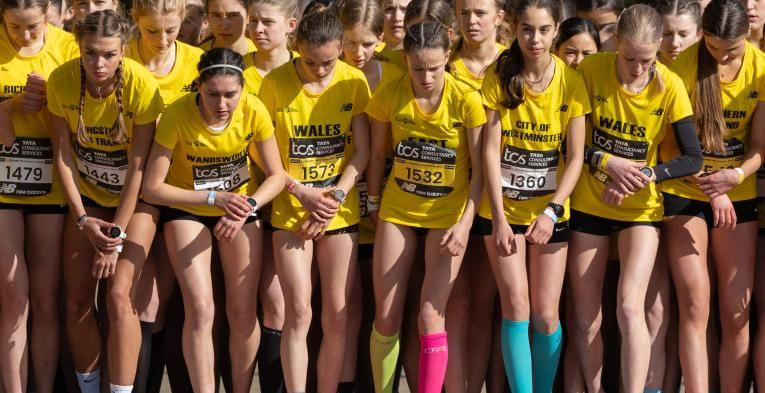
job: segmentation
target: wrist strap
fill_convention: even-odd
[[[745,175],[744,171],[741,167],[737,167],[733,169],[738,173],[738,183],[739,185],[743,183],[745,179]]]
[[[76,224],[77,228],[81,231],[83,231],[85,223],[87,222],[88,218],[87,214],[84,214],[78,218],[76,222]]]
[[[215,201],[216,191],[211,190],[209,191],[208,192],[207,199],[207,203],[209,206],[213,206],[215,205]]]
[[[367,197],[368,202],[370,202],[376,204],[380,204],[381,202],[381,196],[377,196],[369,195]]]
[[[558,219],[558,217],[551,209],[547,208],[545,209],[544,209],[543,213],[552,219],[553,223],[557,223]]]
[[[288,193],[293,194],[294,194],[294,191],[297,186],[298,182],[296,181],[292,181],[288,184],[287,189]]]
[[[367,214],[368,214],[373,211],[379,211],[380,207],[380,203],[378,202],[376,203],[372,201],[369,199],[368,198],[366,204]]]
[[[607,172],[606,165],[607,163],[610,159],[612,157],[611,154],[605,153],[603,153],[603,155],[601,159],[598,164],[598,169],[604,172]]]

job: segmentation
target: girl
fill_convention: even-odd
[[[484,161],[488,191],[478,211],[486,246],[499,289],[503,317],[502,328],[502,352],[512,392],[551,392],[554,384],[562,342],[562,331],[558,318],[558,309],[565,272],[568,236],[567,213],[568,198],[576,183],[583,163],[585,117],[591,110],[584,82],[578,74],[549,52],[557,32],[559,9],[553,0],[524,0],[515,7],[516,42],[499,59],[489,72],[482,88],[488,123],[484,143]],[[529,315],[533,328],[533,347],[528,346]],[[530,274],[525,270],[528,258]],[[519,124],[532,126],[519,128]],[[514,59],[521,59],[517,66]]]
[[[250,37],[254,40],[257,50],[245,56],[245,88],[247,92],[258,95],[264,76],[276,68],[291,60],[296,54],[288,49],[290,38],[297,25],[297,0],[255,0],[250,2],[248,10],[249,20],[248,29]],[[261,389],[265,392],[282,392],[284,383],[280,354],[282,330],[284,322],[284,296],[282,292],[279,278],[276,274],[273,254],[272,241],[273,226],[265,222],[264,238],[263,263],[259,288],[263,315],[263,330],[262,343],[258,359],[259,374]]]
[[[133,0],[131,13],[140,35],[129,42],[126,56],[145,66],[156,78],[160,88],[160,93],[166,106],[193,89],[196,67],[203,50],[183,43],[176,40],[185,12],[185,2],[181,0]],[[164,317],[168,301],[175,287],[175,281],[166,252],[166,246],[161,235],[151,251],[139,283],[138,299],[142,331],[141,350],[135,384],[140,391],[146,390],[150,369],[162,366],[151,363],[152,341],[154,330],[161,331],[164,324]]]
[[[203,41],[207,40],[209,33],[209,27],[207,19],[205,2],[202,0],[187,0],[185,9],[186,10],[182,25],[179,30],[177,40],[192,46],[199,46]]]
[[[374,305],[371,272],[375,226],[368,214],[368,203],[379,204],[379,200],[368,201],[366,177],[362,177],[357,184],[360,198],[359,249],[359,274],[354,279],[353,292],[351,298],[349,322],[349,330],[355,332],[348,339],[346,352],[348,353],[343,371],[342,381],[353,381],[355,376],[356,389],[360,391],[370,391],[374,389],[371,375],[368,338],[371,331]],[[339,20],[343,26],[343,55],[345,62],[359,69],[363,72],[371,91],[374,91],[392,81],[398,79],[403,75],[402,70],[374,50],[379,45],[384,34],[384,12],[377,0],[345,0],[338,11]],[[351,340],[363,325],[359,340]]]
[[[407,7],[411,0],[382,0],[381,4],[384,16],[383,39],[383,49],[390,51],[399,50],[403,48],[403,39],[405,34],[404,17]]]
[[[266,204],[282,189],[284,181],[271,121],[263,105],[256,97],[243,93],[243,58],[231,49],[217,48],[206,53],[199,61],[198,93],[187,94],[168,107],[160,122],[151,153],[144,191],[148,201],[167,206],[163,211],[164,230],[171,261],[183,294],[186,316],[182,346],[195,392],[211,392],[215,390],[212,331],[213,313],[212,285],[210,273],[214,236],[224,273],[227,314],[231,330],[229,341],[234,392],[249,392],[252,381],[255,358],[260,338],[256,310],[262,243],[261,227],[257,222],[258,208]],[[258,157],[266,176],[259,186],[254,180],[253,157]]]
[[[362,72],[337,60],[341,53],[342,26],[335,16],[325,9],[304,15],[297,29],[296,40],[300,57],[272,71],[264,78],[260,94],[276,124],[276,136],[289,177],[287,189],[274,200],[270,222],[274,225],[273,243],[277,272],[285,298],[285,320],[281,348],[287,391],[304,392],[306,388],[307,352],[306,339],[311,319],[311,269],[315,254],[321,285],[323,338],[317,364],[318,392],[337,392],[345,354],[347,336],[348,302],[357,267],[357,225],[359,221],[359,200],[355,185],[366,166],[369,152],[368,121],[363,111],[369,99],[370,93]]]
[[[255,44],[249,38],[245,37],[245,32],[247,21],[247,7],[245,1],[241,0],[207,0],[207,18],[212,37],[198,46],[206,51],[212,48],[228,48],[234,50],[243,56],[256,50]]]
[[[98,11],[112,10],[113,11],[120,12],[118,0],[73,0],[72,7],[74,23],[82,22],[88,14]]]
[[[747,8],[747,13],[749,25],[749,40],[756,48],[761,49],[765,46],[765,0],[747,0],[746,4]]]
[[[747,12],[743,4],[729,0],[713,0],[707,7],[701,25],[704,35],[702,41],[683,52],[673,64],[673,68],[681,76],[693,100],[701,143],[704,149],[704,163],[698,176],[670,182],[664,186],[667,244],[687,244],[687,247],[666,247],[680,308],[680,354],[683,373],[689,390],[698,391],[707,389],[706,329],[709,315],[710,284],[707,269],[707,244],[711,249],[718,282],[720,319],[722,336],[719,358],[720,385],[727,391],[738,391],[744,380],[749,342],[749,304],[753,282],[757,226],[756,183],[753,175],[761,164],[762,149],[765,145],[765,130],[757,117],[763,115],[760,95],[764,94],[762,84],[765,79],[765,55],[748,42]]]
[[[450,342],[451,356],[445,384],[448,391],[462,392],[467,382],[467,391],[480,391],[486,377],[490,356],[494,321],[499,321],[494,312],[497,290],[495,285],[485,285],[494,281],[477,225],[474,222],[466,251],[465,259],[479,261],[470,269],[462,270],[455,283],[450,303],[447,307],[447,330],[450,334]],[[449,71],[454,78],[463,83],[463,89],[480,90],[486,70],[506,47],[498,43],[498,30],[503,26],[506,2],[502,0],[458,0],[455,5],[460,33],[452,49],[449,66]],[[467,337],[471,337],[469,345]]]
[[[657,10],[662,17],[663,32],[658,59],[667,66],[670,66],[680,53],[699,40],[702,36],[702,32],[699,28],[701,19],[700,7],[697,0],[661,0],[657,6]]]
[[[67,0],[52,0],[48,2],[48,8],[46,12],[46,19],[47,23],[59,28],[63,28],[72,16],[71,9]]]
[[[297,0],[252,0],[248,10],[249,18],[248,29],[249,35],[254,41],[257,50],[245,55],[245,75],[246,91],[252,94],[258,94],[264,77],[271,71],[292,59],[294,54],[288,47],[290,37],[297,25]]]
[[[591,21],[577,17],[573,17],[563,21],[560,25],[558,34],[555,44],[555,51],[556,55],[572,68],[576,68],[586,56],[596,53],[600,50],[600,38],[598,33]]]
[[[96,11],[77,24],[75,32],[80,46],[81,58],[67,62],[50,75],[47,98],[55,134],[54,143],[55,159],[69,207],[69,212],[64,230],[64,282],[66,298],[67,330],[78,380],[82,392],[98,392],[99,378],[100,334],[94,317],[93,296],[98,280],[110,278],[107,282],[107,306],[110,329],[108,345],[110,383],[113,392],[128,392],[132,390],[141,338],[141,331],[135,304],[135,285],[153,240],[158,212],[155,208],[138,200],[143,167],[157,118],[164,106],[154,77],[140,65],[123,56],[129,32],[128,22],[114,11]]]
[[[449,34],[440,23],[421,23],[408,29],[404,42],[404,51],[407,57],[408,75],[377,90],[367,110],[373,121],[373,154],[368,174],[370,201],[381,195],[386,146],[393,146],[394,162],[379,213],[373,269],[376,305],[375,319],[370,346],[376,392],[391,392],[392,378],[398,353],[398,333],[400,329],[409,273],[414,263],[419,234],[425,235],[425,276],[421,291],[419,319],[420,351],[418,391],[428,393],[441,392],[448,359],[444,314],[450,292],[460,266],[481,190],[480,130],[485,121],[478,91],[464,92],[445,70],[449,57]],[[468,181],[468,170],[471,166],[474,172]],[[377,212],[373,212],[373,219],[377,219]]]
[[[49,113],[45,105],[46,95],[45,82],[52,71],[60,65],[78,56],[77,44],[72,35],[46,23],[47,0],[26,1],[4,0],[0,2],[0,29],[0,69],[5,70],[0,83],[3,93],[0,97],[4,125],[0,149],[0,227],[10,228],[0,242],[0,274],[3,278],[0,291],[0,378],[7,393],[27,392],[27,338],[29,334],[36,391],[52,393],[58,363],[59,345],[59,296],[61,269],[61,235],[66,214],[65,198],[53,166],[53,151],[49,129]],[[31,332],[26,331],[30,302],[32,315]]]
[[[623,0],[575,0],[577,16],[586,19],[590,20],[598,31],[602,31],[609,26],[615,25],[619,16],[624,8]]]
[[[617,233],[621,270],[617,291],[617,318],[622,336],[621,375],[625,392],[642,392],[645,386],[650,356],[650,340],[644,313],[646,291],[658,245],[662,207],[656,183],[694,173],[699,169],[701,159],[691,115],[690,103],[681,80],[656,60],[662,29],[660,16],[650,6],[634,5],[622,12],[617,27],[617,53],[600,53],[586,57],[578,68],[584,77],[592,107],[592,124],[585,137],[591,153],[585,164],[589,172],[581,176],[571,197],[570,241],[568,269],[575,307],[578,332],[574,336],[588,392],[602,391],[600,372],[603,356],[600,332],[601,299],[610,233]],[[680,147],[681,156],[657,165],[657,148],[670,124]]]
[[[139,36],[129,41],[127,52],[127,56],[145,66],[155,77],[159,84],[162,97],[165,105],[169,105],[192,90],[198,62],[204,51],[200,49],[184,43],[177,40],[186,10],[184,0],[133,0],[132,16],[138,30]]]

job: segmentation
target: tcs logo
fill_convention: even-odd
[[[419,158],[420,156],[419,150],[416,147],[402,144],[398,144],[396,154],[401,157],[408,158]]]

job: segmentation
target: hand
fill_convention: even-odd
[[[622,194],[631,195],[635,192],[640,191],[651,180],[639,171],[646,163],[633,161],[612,155],[606,164],[606,171],[612,179]]]
[[[91,273],[92,277],[98,280],[108,278],[112,276],[116,273],[116,266],[119,255],[119,253],[115,251],[111,251],[107,252],[97,251],[94,256]]]
[[[712,208],[714,219],[714,227],[719,229],[732,231],[736,228],[737,217],[732,203],[726,193],[710,200],[710,204]]]
[[[252,212],[252,206],[247,201],[247,197],[243,195],[229,192],[217,192],[215,196],[215,206],[224,211],[232,219],[246,219]]]
[[[247,218],[240,218],[227,215],[221,217],[216,224],[213,231],[217,240],[224,242],[231,242],[244,224]]]
[[[33,72],[28,75],[27,83],[25,87],[25,91],[16,98],[15,105],[16,110],[21,113],[34,113],[38,112],[45,107],[46,101],[46,80],[39,74]]]
[[[493,232],[492,236],[494,243],[494,245],[499,255],[503,257],[507,257],[513,254],[517,251],[515,240],[515,235],[511,227],[503,217],[501,220],[495,220],[493,223]]]
[[[469,225],[464,224],[461,219],[446,231],[442,237],[439,244],[441,247],[439,252],[443,255],[449,255],[455,257],[463,254],[467,245],[469,236]]]
[[[313,218],[312,215],[302,223],[298,236],[305,240],[318,240],[322,238],[327,229],[329,225],[329,221],[320,221]]]
[[[547,244],[553,233],[555,223],[553,222],[551,217],[543,213],[538,215],[528,228],[525,234],[526,240],[533,244]]]
[[[339,209],[340,204],[329,195],[336,188],[333,186],[322,188],[306,187],[299,184],[295,189],[294,195],[298,199],[305,210],[311,213],[311,216],[317,221],[323,221],[328,222],[333,218]]]
[[[626,196],[620,189],[618,185],[613,181],[609,181],[606,185],[601,195],[601,200],[605,203],[609,205],[617,206],[621,204],[623,200]],[[631,193],[627,195],[632,195]]]
[[[122,245],[123,243],[123,239],[117,238],[112,238],[106,235],[111,228],[116,226],[115,224],[93,217],[88,217],[83,227],[83,233],[93,246],[96,251],[101,252],[116,252],[117,246]]]
[[[717,171],[713,172],[706,176],[699,177],[698,183],[699,189],[712,199],[713,199],[723,194],[725,194],[733,188],[738,185],[739,173],[733,169],[722,169]]]

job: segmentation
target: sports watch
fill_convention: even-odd
[[[108,230],[108,236],[111,238],[116,238],[125,239],[127,238],[127,234],[123,231],[121,227],[115,225]]]
[[[563,217],[565,213],[565,209],[564,206],[553,202],[549,202],[546,206],[550,208],[557,217]]]
[[[653,181],[651,179],[652,178],[654,174],[654,170],[651,167],[647,166],[642,168],[641,167],[640,172],[650,179],[648,181],[649,182]]]
[[[346,193],[342,190],[338,189],[336,189],[330,193],[331,197],[341,204],[345,201],[346,197]]]
[[[250,197],[249,196],[246,200],[251,207],[252,208],[251,215],[256,215],[257,209],[257,202],[254,198]]]

